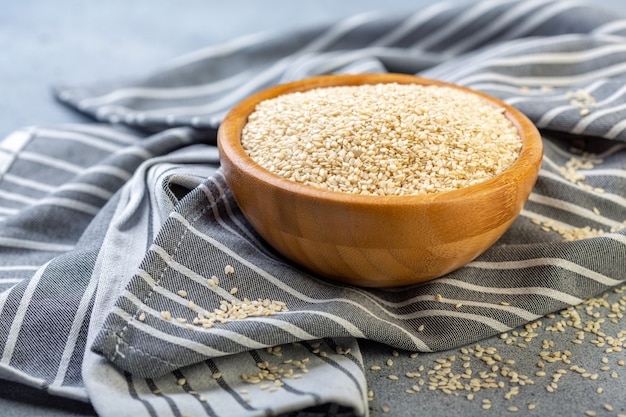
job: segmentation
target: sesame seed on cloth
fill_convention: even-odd
[[[100,417],[227,416],[369,417],[521,415],[578,416],[626,416],[626,299],[626,67],[625,21],[592,5],[549,0],[522,2],[500,0],[466,4],[439,3],[432,9],[393,16],[379,11],[333,24],[239,41],[193,53],[142,79],[58,89],[59,99],[102,123],[20,128],[0,142],[0,385],[19,397],[34,392],[88,402]],[[395,70],[462,85],[496,97],[525,113],[541,131],[545,152],[537,182],[519,217],[494,245],[464,267],[431,282],[395,289],[367,289],[330,282],[289,262],[265,243],[248,223],[226,185],[214,134],[228,109],[260,88],[312,75]],[[428,192],[426,181],[412,190],[400,179],[427,174],[433,192],[455,175],[454,162],[469,173],[507,166],[515,157],[515,145],[509,150],[486,141],[464,143],[462,115],[438,106],[436,114],[429,113],[425,95],[436,90],[402,92],[391,103],[364,97],[350,107],[367,118],[335,132],[332,112],[320,111],[325,123],[311,116],[311,126],[351,149],[329,148],[325,158],[359,177],[376,168],[364,169],[370,147],[384,171],[374,187],[356,181],[356,191],[395,193]],[[275,115],[291,121],[307,108],[302,101]],[[467,108],[465,98],[448,97],[445,102],[479,114],[482,102]],[[309,149],[289,151],[291,169]],[[485,117],[505,122],[495,107]],[[275,142],[270,157],[286,151]],[[453,256],[444,241],[437,251]],[[389,118],[389,105],[393,107],[402,117]],[[375,90],[400,89],[392,85],[370,87]],[[484,155],[499,160],[481,165]],[[259,22],[269,13],[258,7]],[[264,117],[254,122],[276,126]],[[357,131],[366,145],[353,141]],[[59,408],[75,401],[55,401]],[[431,152],[432,160],[418,158]]]

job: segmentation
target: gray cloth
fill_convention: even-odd
[[[16,132],[0,143],[1,188],[0,265],[0,377],[46,389],[48,393],[91,402],[99,415],[268,415],[301,411],[303,415],[368,415],[368,388],[381,382],[367,372],[363,361],[375,363],[386,349],[427,352],[445,351],[490,338],[601,293],[626,281],[626,176],[625,21],[578,3],[551,1],[516,2],[501,1],[462,5],[437,5],[410,16],[360,15],[335,24],[294,33],[252,37],[185,55],[159,72],[137,81],[58,89],[58,98],[101,121],[135,128],[95,124],[33,128]],[[438,280],[418,286],[384,291],[337,285],[306,273],[277,256],[254,232],[238,210],[221,176],[214,133],[226,111],[250,93],[274,84],[317,74],[384,71],[413,73],[462,84],[497,96],[522,110],[542,129],[546,155],[538,183],[521,215],[503,238],[473,263]],[[221,300],[238,301],[244,298],[284,301],[289,311],[201,328],[188,325],[199,311],[217,309]],[[241,376],[267,370],[265,360],[283,373],[280,386],[246,383]],[[567,241],[543,222],[575,231],[587,226],[604,234]],[[582,157],[587,164],[574,170],[576,181],[562,172],[569,160]],[[216,287],[206,281],[215,274],[221,281]],[[413,364],[394,372],[406,374]],[[224,274],[228,264],[235,273]]]

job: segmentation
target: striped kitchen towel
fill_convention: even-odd
[[[102,416],[192,416],[325,415],[368,415],[367,391],[358,339],[370,339],[407,351],[437,351],[467,344],[510,329],[586,299],[626,281],[626,21],[580,2],[539,0],[521,2],[496,0],[469,4],[440,3],[407,17],[367,13],[328,26],[284,34],[253,36],[185,55],[152,75],[132,83],[58,88],[59,99],[104,123],[30,128],[17,131],[0,143],[0,353],[0,377],[40,387],[53,394],[90,401]],[[398,289],[365,289],[333,283],[304,272],[275,254],[248,225],[224,183],[215,146],[215,131],[226,112],[241,99],[267,86],[316,74],[400,71],[462,84],[501,98],[526,113],[542,131],[546,152],[537,185],[517,221],[493,247],[467,266],[424,285]]]

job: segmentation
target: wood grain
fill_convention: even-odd
[[[231,110],[219,128],[218,145],[226,180],[238,205],[251,224],[266,241],[283,255],[311,271],[331,279],[360,286],[387,287],[419,283],[442,276],[466,264],[490,247],[509,227],[521,210],[535,183],[541,163],[543,148],[540,135],[535,126],[519,111],[492,97],[463,87],[403,74],[364,74],[323,76],[281,85],[265,90],[246,99]],[[250,159],[241,146],[241,131],[258,102],[286,93],[327,86],[373,84],[388,82],[445,85],[480,95],[496,106],[505,108],[505,115],[517,126],[522,142],[522,149],[517,161],[508,169],[494,178],[463,189],[418,196],[365,196],[323,190],[299,184],[269,172]]]

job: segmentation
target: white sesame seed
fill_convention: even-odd
[[[514,126],[503,114],[502,109],[495,108],[481,98],[449,87],[391,84],[332,87],[282,95],[258,104],[242,131],[242,144],[252,159],[270,171],[294,181],[321,188],[350,193],[376,195],[405,195],[429,193],[461,188],[487,179],[509,167],[519,154],[521,142]]]

